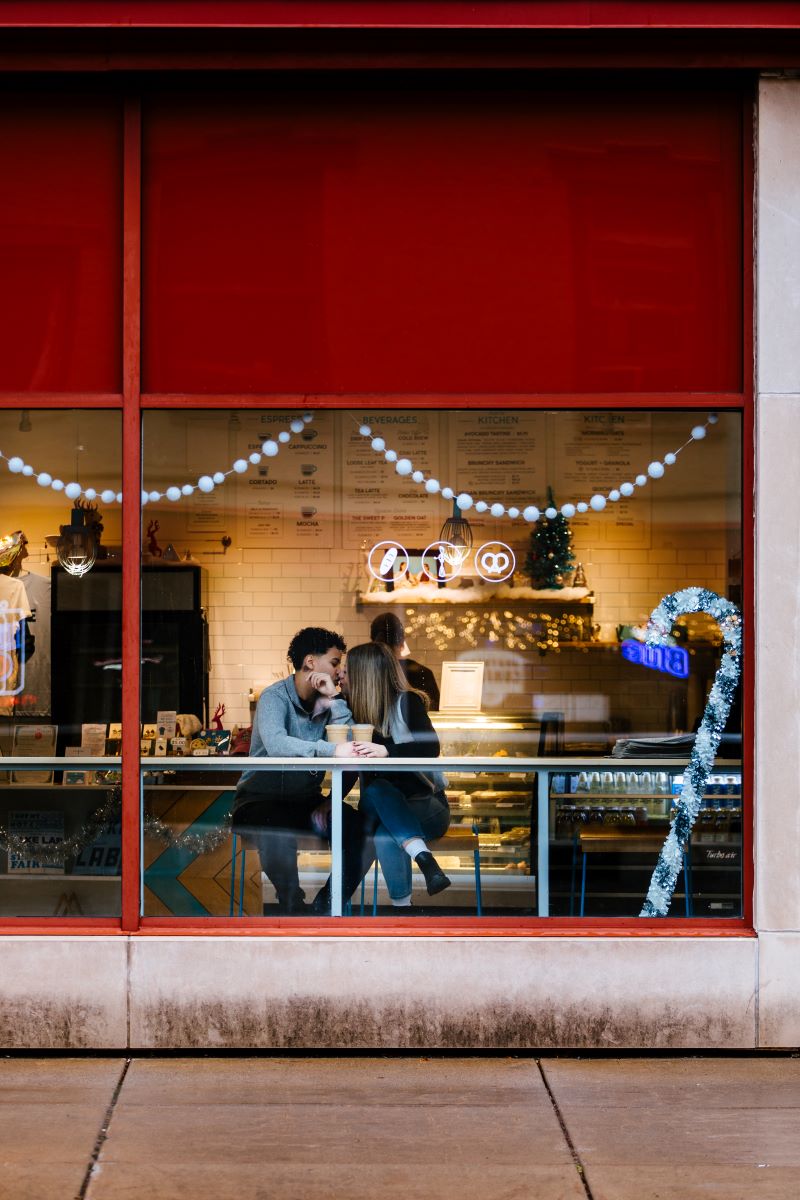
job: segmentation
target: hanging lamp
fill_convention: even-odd
[[[472,548],[473,544],[473,532],[468,520],[463,516],[456,500],[453,499],[453,513],[444,523],[440,532],[440,541],[447,543],[454,549],[445,552],[445,559],[455,566],[461,566]]]

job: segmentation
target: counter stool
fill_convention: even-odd
[[[241,830],[234,828],[232,834],[232,848],[229,916],[243,916],[247,845],[247,835]],[[325,847],[325,842],[312,833],[303,831],[291,832],[296,841],[298,850],[319,851]],[[260,859],[259,860],[259,878],[261,874]],[[234,908],[238,909],[235,915]]]
[[[666,833],[622,827],[599,827],[595,829],[590,828],[578,830],[573,840],[573,853],[570,892],[570,916],[574,910],[575,872],[578,850],[582,853],[580,903],[579,916],[585,916],[585,900],[588,869],[588,855],[598,853],[660,853]],[[689,841],[683,850],[683,864],[685,883],[685,917],[693,917],[692,890],[691,845]]]
[[[473,823],[472,827],[460,826],[451,827],[442,837],[427,842],[428,848],[432,854],[472,853],[473,861],[476,903],[476,916],[482,916],[482,896],[480,866],[480,845],[477,825]],[[379,864],[376,858],[374,865],[373,880],[372,915],[376,917],[379,877]],[[364,916],[365,908],[366,875],[361,885],[360,915]]]

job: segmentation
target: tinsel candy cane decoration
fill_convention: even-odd
[[[667,915],[683,860],[683,848],[687,843],[696,820],[741,674],[742,634],[741,614],[733,603],[707,589],[692,586],[665,597],[651,615],[646,638],[650,646],[663,644],[677,618],[688,613],[703,612],[715,619],[721,630],[724,649],[698,730],[671,826],[653,873],[645,902],[640,913],[642,917],[663,917]]]

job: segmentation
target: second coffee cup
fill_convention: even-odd
[[[353,738],[354,742],[372,742],[373,738],[373,731],[374,727],[370,724],[355,724],[352,726],[353,734]]]

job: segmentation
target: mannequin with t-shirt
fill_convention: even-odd
[[[17,696],[24,684],[21,666],[32,652],[32,638],[27,633],[27,623],[32,614],[24,584],[18,577],[24,559],[27,555],[27,540],[21,530],[0,538],[0,710],[10,711],[14,708]]]

